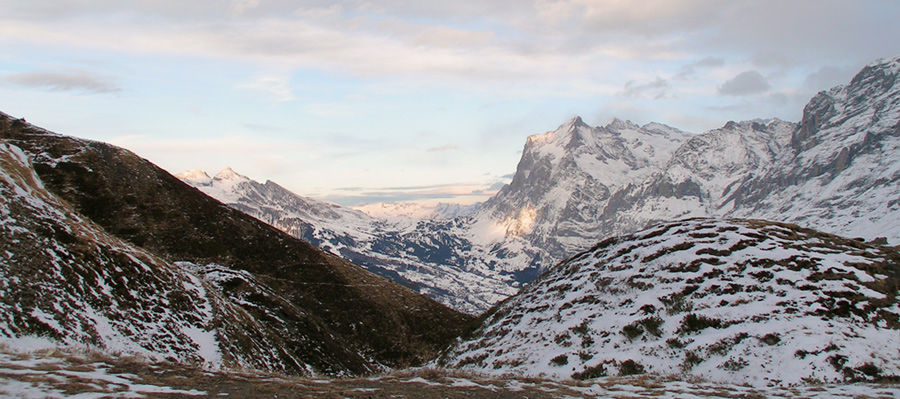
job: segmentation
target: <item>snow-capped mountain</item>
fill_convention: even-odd
[[[214,197],[293,234],[470,314],[483,311],[552,265],[606,237],[627,234],[657,223],[688,217],[738,217],[788,221],[834,233],[869,239],[883,237],[890,243],[900,242],[900,159],[899,154],[900,87],[896,83],[900,57],[875,62],[863,69],[850,84],[819,93],[807,106],[800,124],[773,119],[726,123],[723,127],[696,136],[654,122],[640,127],[628,121],[614,120],[605,126],[590,127],[577,117],[548,133],[528,137],[513,181],[484,203],[452,218],[411,205],[377,205],[359,208],[369,215],[291,194],[269,181],[263,185],[229,172],[217,179],[196,171],[181,178]]]
[[[662,170],[663,162],[656,157],[667,158],[688,134],[656,123],[640,127],[629,122],[616,120],[604,127],[589,127],[579,118],[574,118],[555,131],[529,137],[519,170],[511,183],[487,203],[465,207],[440,204],[432,209],[416,205],[397,205],[379,204],[350,209],[293,194],[273,182],[259,183],[226,169],[212,178],[202,171],[190,171],[177,175],[184,181],[213,197],[293,235],[402,283],[457,309],[479,314],[538,275],[544,263],[554,263],[572,251],[581,249],[599,233],[585,224],[594,220],[590,209],[602,209],[602,204],[589,203],[586,198],[609,197],[609,192]],[[614,169],[597,171],[601,164]]]
[[[332,253],[343,257],[375,273],[389,278],[456,309],[474,314],[479,313],[516,291],[515,276],[495,271],[485,264],[484,249],[475,247],[463,234],[466,230],[467,216],[449,218],[442,215],[465,214],[478,207],[438,206],[424,214],[419,206],[407,207],[384,205],[366,207],[371,213],[389,217],[373,217],[361,211],[297,195],[270,181],[259,183],[227,168],[213,178],[201,171],[189,171],[178,175],[182,180],[208,195],[230,206]],[[426,218],[414,218],[396,210],[403,210]]]
[[[529,136],[512,182],[484,204],[475,217],[506,225],[506,233],[500,247],[519,244],[513,238],[522,237],[534,254],[533,264],[545,267],[586,248],[585,241],[590,242],[604,234],[601,216],[615,193],[661,172],[673,153],[690,135],[679,130],[655,123],[640,127],[628,121],[614,120],[604,127],[590,127],[579,117],[575,117],[551,133]]]
[[[557,378],[587,379],[607,375],[649,374],[697,377],[713,381],[756,385],[795,384],[811,381],[835,382],[895,378],[900,372],[900,314],[896,286],[900,280],[900,253],[894,248],[871,245],[791,225],[757,220],[731,220],[694,219],[667,223],[627,236],[609,239],[553,268],[518,294],[495,308],[472,338],[459,343],[440,359],[442,365],[472,369],[486,373],[516,373]]]
[[[416,203],[407,203],[399,202],[397,203],[385,203],[363,204],[352,206],[349,208],[363,212],[372,217],[381,219],[392,220],[396,220],[417,221],[427,219],[452,219],[458,217],[463,217],[473,215],[480,207],[482,203],[477,203],[469,205],[464,205],[452,203],[439,203],[432,205],[427,205]]]
[[[739,122],[729,122],[723,127],[692,137],[675,151],[662,171],[639,183],[618,191],[603,211],[602,224],[606,236],[628,233],[659,222],[688,217],[713,216],[724,216],[733,211],[736,188],[747,180],[760,174],[789,146],[791,135],[798,125],[792,123],[774,119]]]
[[[802,121],[791,137],[790,145],[763,173],[741,185],[734,195],[736,210],[731,214],[784,220],[833,232],[870,239],[884,237],[893,244],[900,243],[900,72],[900,56],[872,63],[861,70],[848,85],[836,87],[815,96],[805,108]]]
[[[0,307],[0,336],[44,335],[61,343],[79,343],[171,360],[250,368],[299,374],[358,375],[424,363],[469,327],[473,319],[315,247],[201,193],[151,163],[126,150],[103,143],[61,136],[0,113],[0,142],[10,155],[4,155],[0,223]]]

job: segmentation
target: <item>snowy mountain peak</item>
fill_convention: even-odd
[[[561,126],[566,126],[568,130],[574,129],[578,127],[590,127],[583,120],[580,116],[575,116]]]
[[[603,128],[610,131],[631,130],[640,130],[641,127],[629,120],[623,120],[618,118],[614,118]]]
[[[241,175],[237,173],[230,167],[226,167],[216,175],[214,179],[217,180],[236,181],[234,182],[243,181],[250,181],[251,179],[245,176]]]
[[[556,156],[561,156],[560,150],[569,147],[572,141],[578,141],[578,137],[584,134],[579,132],[590,131],[592,128],[584,122],[580,116],[576,116],[561,125],[555,130],[542,134],[532,135],[527,138],[526,143],[526,148],[544,148],[548,150],[557,153]]]
[[[174,176],[194,186],[209,186],[212,184],[213,178],[208,175],[205,171],[195,169],[191,169]]]

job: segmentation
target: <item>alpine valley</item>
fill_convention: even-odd
[[[474,314],[483,312],[555,264],[605,238],[630,233],[660,222],[690,217],[756,218],[793,223],[831,233],[895,244],[900,242],[900,86],[897,82],[900,57],[873,62],[857,74],[849,84],[821,92],[810,101],[799,124],[776,119],[730,122],[721,128],[694,135],[655,122],[642,126],[616,119],[605,126],[591,127],[576,117],[548,133],[528,137],[513,180],[485,203],[464,208],[443,206],[431,212],[412,212],[407,206],[404,217],[392,217],[385,205],[360,208],[370,214],[294,194],[273,182],[258,183],[227,169],[212,178],[202,171],[188,171],[177,176],[224,203],[459,310]]]
[[[819,392],[842,397],[897,396],[900,389],[886,385],[809,385],[900,381],[900,252],[900,192],[900,56],[866,65],[849,83],[818,94],[808,103],[798,124],[774,119],[733,122],[696,136],[655,122],[640,126],[622,119],[591,127],[576,116],[552,132],[528,137],[514,177],[493,198],[474,206],[379,204],[350,208],[299,196],[271,181],[258,183],[228,168],[212,177],[198,170],[174,176],[131,152],[108,144],[59,135],[0,112],[0,396],[59,397],[88,391],[96,397],[122,397],[136,387],[162,395],[384,397],[444,397],[479,392],[474,397],[678,396],[787,397]],[[50,352],[24,356],[11,346],[36,340],[57,347],[95,349],[99,360]],[[451,370],[418,369],[422,376],[384,373],[424,366]],[[621,380],[616,377],[645,374],[657,380]],[[319,377],[375,376],[381,377],[320,381]],[[516,381],[510,375],[552,379]],[[167,389],[156,385],[173,372]]]

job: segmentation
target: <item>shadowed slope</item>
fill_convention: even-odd
[[[472,319],[311,246],[255,219],[228,207],[190,187],[151,163],[126,150],[106,144],[60,136],[0,113],[0,137],[23,149],[33,161],[35,170],[49,190],[69,202],[75,209],[113,235],[171,261],[192,262],[201,274],[220,266],[231,273],[215,281],[225,294],[239,303],[261,322],[284,336],[289,349],[318,371],[336,374],[358,374],[374,371],[383,366],[400,367],[418,364],[430,358],[470,325]]]

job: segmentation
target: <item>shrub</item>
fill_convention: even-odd
[[[554,365],[558,366],[562,366],[568,364],[568,355],[564,354],[561,354],[551,359],[551,363]]]
[[[633,375],[644,374],[645,371],[643,366],[630,359],[621,363],[619,367],[619,375],[625,376],[629,375]]]
[[[691,313],[686,316],[683,321],[679,332],[683,334],[687,333],[700,331],[707,328],[719,328],[722,326],[722,322],[718,319],[710,318],[704,316]]]
[[[685,358],[682,366],[684,371],[688,371],[692,369],[696,365],[700,363],[704,360],[694,351],[685,351]]]
[[[632,340],[643,334],[644,330],[637,321],[623,327],[622,332],[626,337]]]
[[[658,317],[650,317],[643,319],[639,322],[644,328],[646,332],[654,336],[658,337],[662,334],[659,328],[663,323],[663,320]]]
[[[595,366],[586,368],[581,372],[574,373],[571,377],[576,380],[585,380],[597,378],[607,376],[606,371],[604,366],[602,363]]]
[[[738,371],[749,365],[749,362],[741,358],[733,359],[735,358],[730,358],[725,362],[723,363],[722,367],[727,370],[734,371]]]
[[[758,339],[762,342],[766,344],[771,346],[776,344],[780,342],[780,338],[778,334],[770,333]]]

